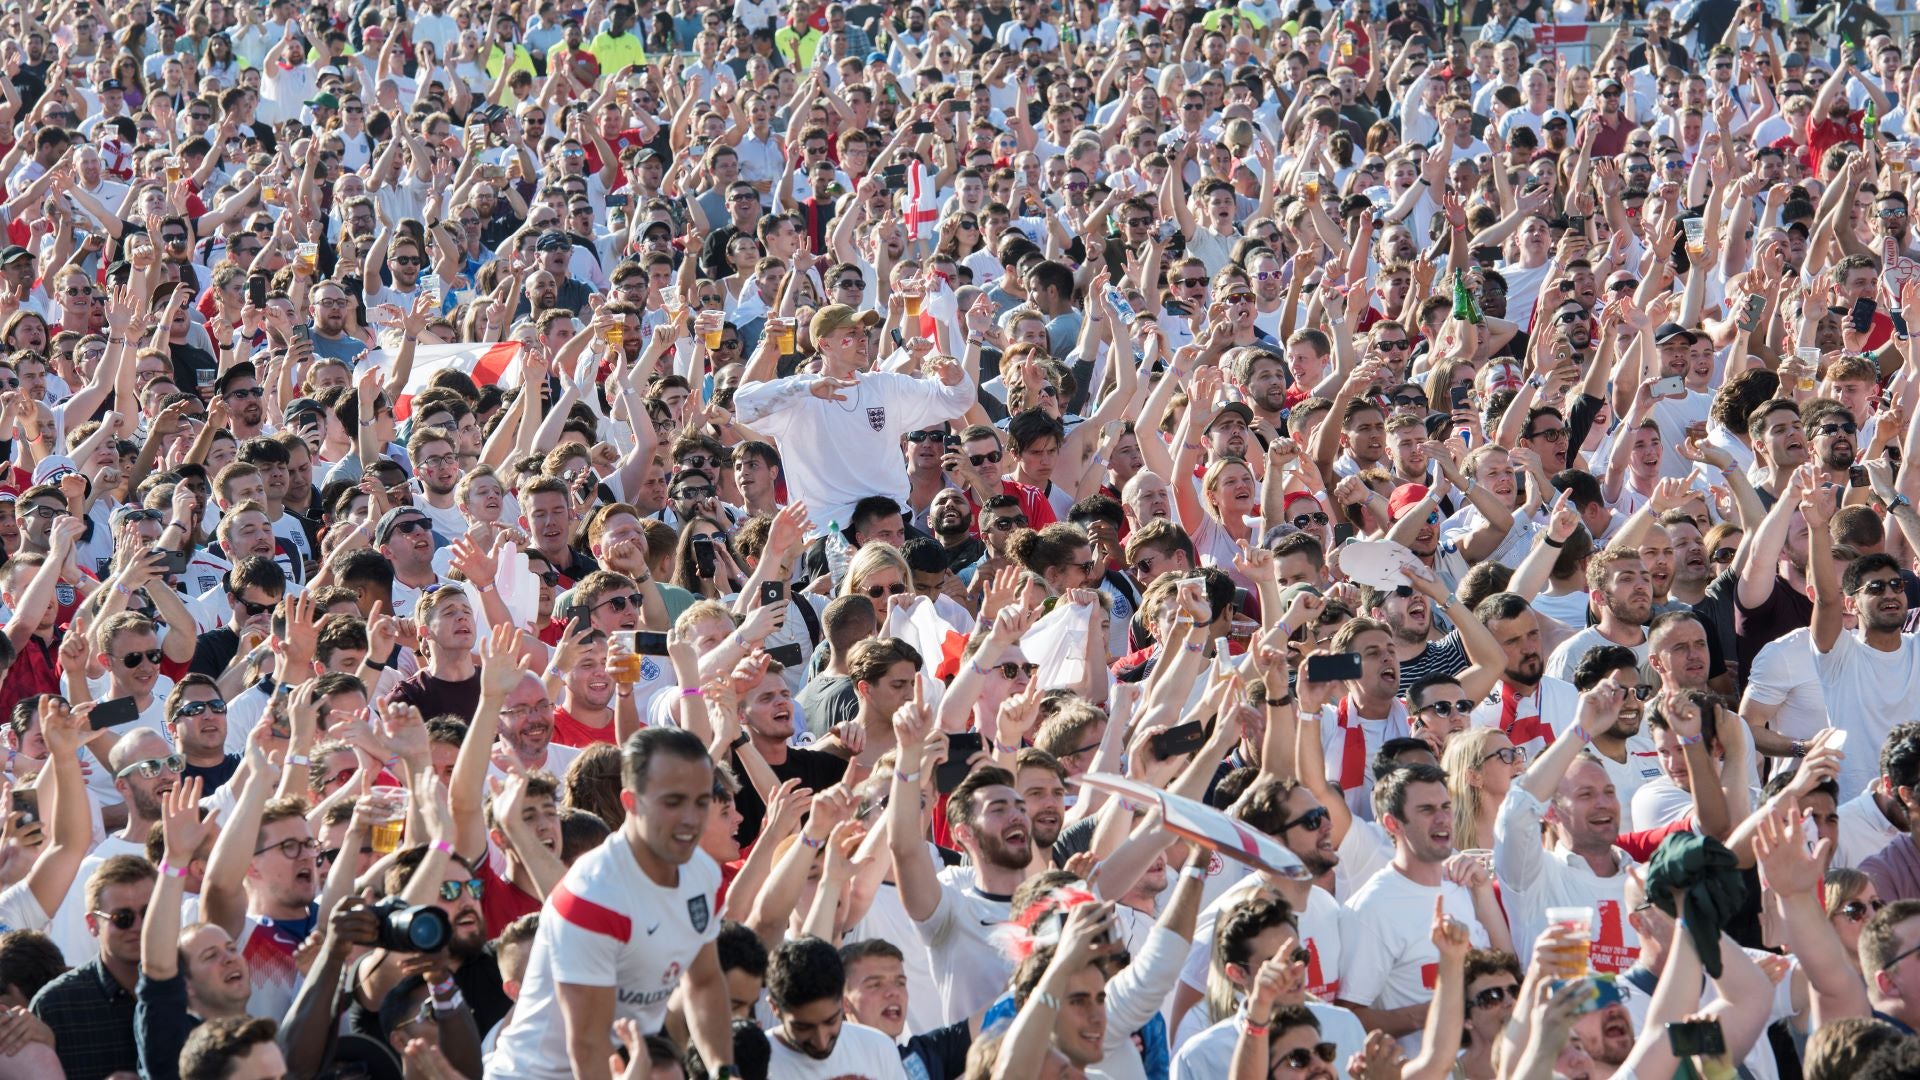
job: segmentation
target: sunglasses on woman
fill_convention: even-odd
[[[1508,1000],[1517,1000],[1520,988],[1517,983],[1512,985],[1490,987],[1475,995],[1468,1006],[1475,1009],[1497,1006]]]
[[[1023,674],[1030,678],[1036,674],[1038,665],[1034,663],[1006,662],[997,665],[994,670],[1004,679],[1011,681],[1017,679]]]
[[[877,600],[887,596],[899,595],[903,594],[908,590],[903,583],[894,583],[887,586],[874,585],[865,587],[862,591],[870,599]]]
[[[1850,901],[1840,908],[1838,914],[1855,923],[1861,923],[1873,914],[1879,912],[1885,906],[1884,902],[1876,898],[1870,901],[1858,900]]]

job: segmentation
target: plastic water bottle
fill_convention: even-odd
[[[825,552],[829,575],[833,584],[833,591],[837,593],[844,581],[851,558],[851,548],[837,522],[830,520],[825,541]]]
[[[1106,288],[1104,295],[1106,300],[1113,308],[1123,324],[1130,327],[1135,323],[1137,316],[1135,310],[1127,299],[1123,291],[1110,283]]]

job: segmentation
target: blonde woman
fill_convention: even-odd
[[[1842,942],[1849,962],[1858,971],[1860,967],[1858,945],[1865,922],[1885,906],[1871,880],[1862,872],[1848,868],[1829,868],[1824,877],[1824,907],[1827,918]]]
[[[1515,746],[1499,729],[1475,727],[1451,736],[1442,761],[1454,807],[1454,840],[1459,850],[1491,850],[1494,845],[1494,822],[1499,807],[1515,781],[1527,768],[1526,750]]]
[[[886,543],[869,543],[860,548],[851,561],[838,595],[865,595],[873,605],[877,624],[885,627],[889,605],[905,607],[912,599],[910,569],[900,550]]]

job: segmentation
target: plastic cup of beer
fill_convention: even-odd
[[[1685,237],[1686,248],[1690,256],[1696,258],[1704,255],[1705,231],[1705,224],[1703,219],[1695,217],[1682,218],[1682,225]]]
[[[1491,876],[1494,870],[1494,852],[1490,849],[1463,849],[1461,853],[1474,859],[1482,865]]]
[[[702,312],[699,317],[705,345],[710,352],[716,351],[720,346],[724,331],[724,314],[718,310],[710,309]]]
[[[297,251],[299,264],[309,273],[317,271],[318,244],[309,242],[303,242],[298,245]]]
[[[1580,940],[1577,949],[1570,948],[1553,956],[1556,977],[1569,979],[1584,976],[1590,968],[1590,954],[1594,925],[1594,910],[1590,907],[1550,907],[1544,912],[1548,927],[1562,927],[1573,931]]]
[[[608,324],[605,331],[605,341],[608,346],[616,348],[622,347],[624,343],[624,334],[625,326],[623,318],[618,318]]]
[[[1303,192],[1307,199],[1316,201],[1320,198],[1321,178],[1319,172],[1314,170],[1301,171],[1300,180]]]
[[[606,666],[607,670],[619,684],[631,685],[639,681],[642,673],[643,658],[637,653],[635,631],[616,631],[610,635]]]
[[[181,159],[176,156],[171,156],[166,159],[165,170],[166,176],[169,183],[178,183],[184,174]]]
[[[797,352],[796,338],[797,320],[790,318],[771,320],[770,330],[773,335],[775,347],[782,356],[789,356]]]
[[[921,315],[925,289],[924,284],[917,281],[902,284],[902,293],[906,317],[918,320]]]
[[[410,796],[409,789],[397,786],[377,785],[372,788],[372,793],[388,801],[393,808],[391,818],[375,824],[371,830],[370,845],[376,853],[385,854],[398,849],[402,840]]]
[[[1811,392],[1816,389],[1816,380],[1821,353],[1818,347],[1809,346],[1796,348],[1796,358],[1800,361],[1801,370],[1796,389],[1807,392]]]

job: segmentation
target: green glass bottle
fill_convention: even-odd
[[[1462,272],[1456,269],[1453,273],[1452,294],[1452,317],[1478,326],[1482,321],[1481,314],[1471,292],[1465,284]]]

